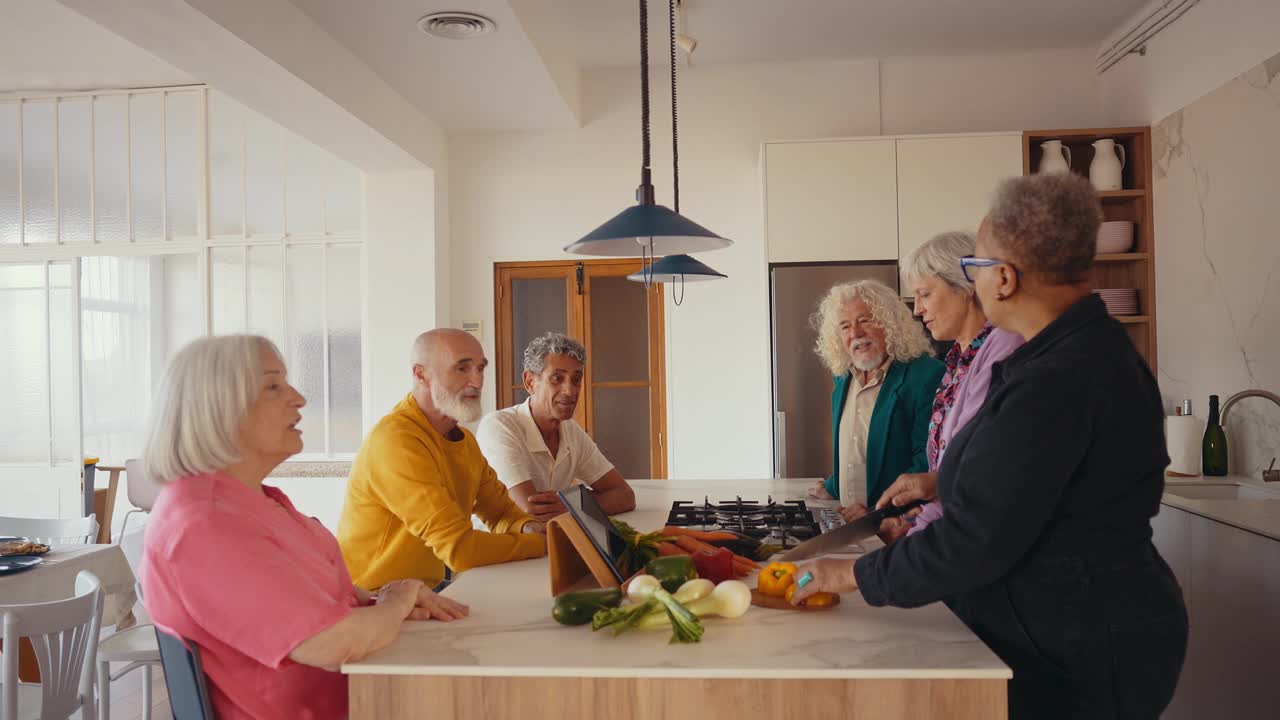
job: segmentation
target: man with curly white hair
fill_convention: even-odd
[[[848,520],[858,517],[879,499],[881,493],[903,473],[924,472],[928,467],[926,448],[932,403],[945,367],[934,357],[927,336],[896,292],[881,282],[867,280],[838,284],[829,290],[811,321],[819,336],[815,350],[836,379],[832,397],[833,474],[809,490],[812,497],[838,499],[841,514]]]

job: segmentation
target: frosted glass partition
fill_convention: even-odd
[[[201,86],[0,98],[0,321],[0,464],[55,462],[74,470],[82,451],[116,461],[137,454],[149,396],[173,356],[185,343],[207,333],[258,333],[273,339],[285,354],[293,382],[308,398],[302,426],[309,457],[355,453],[362,438],[362,175],[353,166],[219,92]]]
[[[161,140],[163,136],[163,96],[156,94],[139,94],[130,96],[130,164],[133,237],[135,241],[155,241],[164,239],[165,162]]]
[[[94,99],[94,211],[96,240],[102,243],[116,243],[129,241],[129,140],[128,97],[121,95],[98,97]]]
[[[58,107],[58,202],[61,238],[64,243],[86,243],[92,241],[91,190],[92,144],[91,99],[84,97],[61,100]]]
[[[201,96],[195,92],[176,92],[166,94],[165,101],[166,216],[168,237],[178,239],[195,239],[199,231],[197,216],[199,185],[199,173]]]
[[[283,345],[284,319],[284,299],[282,246],[255,246],[247,248],[248,265],[247,280],[247,331],[268,337],[279,345]]]
[[[0,245],[21,242],[21,224],[19,208],[19,170],[18,129],[20,106],[18,102],[0,102]]]
[[[243,131],[244,117],[241,107],[222,94],[210,91],[208,95],[209,210],[210,234],[214,236],[242,236],[244,217]]]
[[[288,330],[284,349],[291,384],[303,394],[309,404],[302,409],[303,420],[298,426],[303,432],[305,452],[325,452],[324,356],[323,351],[325,318],[323,250],[321,246],[299,246],[288,247],[286,263],[287,319]]]
[[[0,379],[0,406],[6,410],[0,413],[0,463],[46,463],[49,458],[49,395],[47,377],[47,329],[45,265],[41,264],[0,265],[0,328]]]
[[[357,452],[363,435],[362,414],[361,348],[362,344],[361,279],[361,248],[358,244],[328,247],[327,267],[328,275],[326,284],[327,298],[331,451],[336,453]]]
[[[287,173],[287,228],[290,235],[318,235],[325,231],[324,219],[325,171],[331,164],[326,154],[306,140],[298,137],[291,137],[287,145],[288,166]]]
[[[231,247],[229,248],[214,248],[210,250],[210,309],[213,334],[244,333],[246,326],[246,311],[247,297],[244,265],[245,247]]]
[[[247,231],[250,236],[280,235],[284,233],[285,200],[284,195],[285,180],[284,167],[285,160],[280,127],[255,114],[246,113],[245,124],[245,182],[247,221]]]
[[[24,241],[29,244],[38,243],[52,243],[57,241],[55,206],[55,147],[54,102],[50,100],[25,102],[22,106],[22,141],[23,147],[22,170],[22,182],[24,222]]]

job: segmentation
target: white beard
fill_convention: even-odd
[[[876,359],[868,361],[863,361],[855,359],[851,363],[854,368],[860,371],[867,372],[877,369],[885,362],[887,355],[881,355]]]
[[[443,414],[459,423],[467,423],[476,421],[481,417],[482,413],[480,398],[466,398],[464,390],[454,394],[450,394],[443,388],[432,385],[431,390],[432,400],[437,409]]]

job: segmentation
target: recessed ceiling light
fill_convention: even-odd
[[[478,14],[460,11],[447,11],[430,14],[418,20],[418,27],[427,34],[441,38],[459,40],[476,38],[496,31],[496,23],[491,19]]]

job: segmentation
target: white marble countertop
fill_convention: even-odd
[[[552,620],[548,563],[546,558],[475,569],[464,574],[445,592],[471,607],[470,618],[452,623],[410,622],[391,646],[361,661],[341,667],[346,674],[584,677],[825,679],[1009,679],[1012,671],[941,603],[913,610],[868,607],[859,594],[848,594],[832,611],[807,613],[753,607],[739,620],[706,619],[703,642],[691,645],[669,645],[667,629],[613,636],[606,631],[593,633],[589,626],[565,627]],[[620,517],[643,532],[663,526],[672,500],[730,499],[735,495],[762,500],[771,493],[775,500],[801,498],[811,481],[633,481],[639,510]]]
[[[1165,477],[1166,490],[1161,503],[1276,540],[1280,540],[1280,483],[1264,483],[1260,478],[1232,475],[1223,477]],[[1274,495],[1276,499],[1192,499],[1175,494],[1177,485],[1211,484],[1246,485]],[[1171,487],[1175,488],[1174,492],[1168,491]]]

